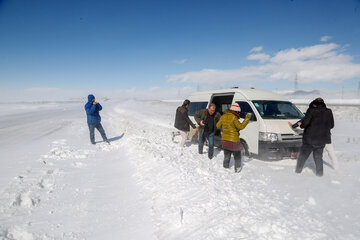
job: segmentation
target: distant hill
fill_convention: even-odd
[[[283,95],[288,96],[315,96],[313,95],[320,96],[322,93],[318,90],[306,91],[304,90],[296,90],[298,91],[288,92]]]

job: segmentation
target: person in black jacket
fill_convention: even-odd
[[[338,168],[338,162],[334,149],[332,142],[328,143],[327,143],[324,148],[324,151],[326,151],[332,163],[332,166],[334,170],[337,170]],[[295,131],[297,131],[296,129],[300,126],[303,120],[302,118],[301,120],[300,120],[293,124],[289,122],[288,123],[290,127],[291,128]],[[318,98],[314,100],[309,104],[309,108],[313,108],[314,106],[314,101],[319,100],[321,101],[321,98]],[[325,102],[324,105],[325,106],[326,106]]]
[[[181,135],[182,139],[180,143],[180,147],[184,147],[186,139],[187,139],[188,132],[190,131],[190,124],[192,128],[197,129],[194,123],[189,119],[188,114],[188,108],[190,105],[190,101],[186,99],[183,103],[183,105],[178,107],[176,111],[175,122],[174,126],[180,131],[174,132],[172,134],[172,140],[174,140],[174,136]]]
[[[333,115],[331,109],[327,108],[325,104],[323,99],[317,97],[312,103],[313,107],[309,107],[304,117],[301,121],[300,127],[304,128],[303,139],[303,144],[300,150],[299,158],[298,158],[295,172],[300,174],[306,161],[311,153],[312,151],[316,167],[316,176],[323,176],[323,161],[322,156],[325,145],[331,143],[331,135],[330,131],[334,126],[334,120]]]

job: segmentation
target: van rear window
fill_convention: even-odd
[[[191,102],[188,110],[188,115],[190,116],[194,116],[196,112],[197,112],[202,109],[205,109],[207,107],[208,103],[209,102]]]

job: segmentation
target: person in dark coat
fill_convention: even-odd
[[[89,96],[88,94],[88,101],[85,105],[85,109],[87,116],[87,121],[90,133],[90,140],[92,144],[95,144],[95,136],[94,132],[95,128],[99,131],[104,141],[110,144],[109,140],[107,138],[104,130],[101,124],[101,118],[99,113],[102,109],[102,106],[97,101],[96,103],[94,95],[90,94]]]
[[[306,161],[311,153],[312,151],[316,167],[316,176],[323,176],[323,160],[322,156],[325,145],[331,143],[331,134],[330,130],[334,127],[334,120],[333,115],[331,109],[327,108],[322,98],[316,98],[312,103],[312,107],[309,107],[304,117],[301,121],[300,127],[304,129],[303,138],[303,142],[297,162],[296,168],[295,172],[300,174]]]
[[[332,166],[334,170],[337,170],[338,168],[338,161],[335,152],[332,142],[326,144],[324,149],[327,153],[332,163]],[[297,128],[300,127],[303,120],[302,118],[301,120],[300,120],[293,124],[289,122],[288,123],[291,128],[292,128],[295,132]],[[314,102],[316,99],[315,99],[309,104],[309,108],[313,108],[314,106]],[[317,98],[317,99],[321,101],[321,98]],[[324,105],[326,106],[325,102]]]
[[[199,154],[203,154],[203,148],[206,138],[208,141],[209,148],[208,152],[208,155],[209,159],[213,159],[214,147],[214,138],[216,130],[216,124],[219,120],[221,116],[220,117],[220,113],[216,112],[216,105],[212,103],[209,107],[208,109],[203,109],[195,113],[194,117],[196,122],[199,124],[199,143],[198,148]]]
[[[182,139],[180,143],[180,147],[184,147],[187,137],[188,133],[190,130],[190,126],[195,129],[197,129],[195,125],[189,118],[188,113],[188,109],[190,105],[190,101],[186,99],[183,103],[182,106],[179,106],[176,111],[175,122],[174,126],[180,131],[173,132],[172,135],[172,140],[174,140],[174,136],[181,135]]]

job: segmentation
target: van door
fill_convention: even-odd
[[[248,149],[249,153],[258,154],[259,142],[259,122],[254,112],[254,111],[250,105],[247,101],[236,101],[239,105],[241,109],[240,120],[241,122],[245,120],[244,119],[247,113],[251,113],[252,117],[246,128],[240,131],[240,138],[244,140],[248,146]]]
[[[216,112],[218,112],[222,115],[225,110],[230,109],[231,105],[233,101],[234,96],[234,92],[230,92],[228,93],[224,93],[214,94],[212,95],[210,103],[214,103],[216,106]],[[221,146],[221,131],[218,129],[215,134],[215,145],[220,146]]]
[[[225,93],[217,94],[213,94],[210,102],[215,104],[216,106],[216,111],[220,113],[222,115],[225,110],[230,109],[231,105],[233,101],[234,96],[234,92],[230,93]]]

